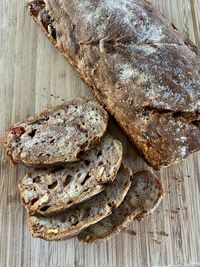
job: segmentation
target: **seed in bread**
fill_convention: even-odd
[[[15,124],[7,131],[5,143],[8,155],[14,163],[23,163],[26,165],[34,167],[40,167],[48,165],[75,161],[81,151],[86,151],[98,143],[104,134],[106,130],[108,120],[108,116],[106,112],[95,100],[88,98],[80,98],[66,102],[61,105],[50,108],[36,116]]]

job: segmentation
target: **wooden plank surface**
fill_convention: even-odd
[[[26,223],[26,215],[19,198],[17,186],[17,180],[25,171],[24,167],[11,165],[6,156],[2,145],[4,129],[12,123],[41,110],[48,105],[60,103],[64,99],[70,99],[90,93],[61,55],[54,49],[27,14],[24,1],[14,0],[1,0],[0,50],[0,154],[0,267],[132,267],[194,266],[200,266],[200,176],[200,153],[196,153],[181,163],[162,170],[160,174],[165,185],[166,197],[156,212],[142,223],[135,222],[126,230],[111,240],[95,245],[87,245],[80,243],[75,239],[62,242],[48,242],[30,237]],[[200,47],[200,0],[152,0],[157,7],[182,31],[190,37]],[[133,158],[135,171],[148,167],[133,149],[116,125],[111,125],[112,131],[123,143],[126,154]],[[135,231],[136,235],[131,234],[130,229]]]

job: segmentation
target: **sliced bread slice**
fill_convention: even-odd
[[[31,232],[34,237],[39,237],[43,238],[47,240],[53,240],[66,239],[76,235],[84,229],[90,225],[95,223],[109,215],[112,211],[112,210],[120,205],[127,193],[130,187],[131,183],[130,179],[132,174],[130,169],[129,169],[122,164],[116,178],[113,183],[107,184],[104,191],[97,195],[75,206],[70,208],[62,213],[47,217],[41,216],[29,216],[28,223],[29,221],[29,227]]]
[[[78,155],[82,151],[86,151],[98,143],[106,130],[108,119],[108,114],[96,101],[90,98],[79,98],[74,100],[65,102],[61,105],[50,108],[37,115],[22,122],[16,123],[9,128],[6,134],[5,143],[8,155],[12,160],[16,164],[21,162],[29,166],[38,167],[42,167],[46,165],[63,163],[77,160]]]
[[[80,161],[66,164],[62,167],[43,170],[39,169],[33,171],[22,178],[18,186],[20,191],[21,198],[29,214],[39,214],[46,215],[66,209],[76,203],[78,203],[100,192],[105,188],[105,183],[111,182],[115,179],[121,163],[122,157],[122,144],[110,135],[106,135],[102,140],[98,146],[87,152],[83,152],[80,156]]]
[[[154,174],[148,171],[144,171],[142,172],[136,173],[133,175],[131,187],[127,195],[121,205],[112,212],[112,214],[95,224],[90,226],[78,235],[78,239],[87,243],[98,242],[102,241],[104,239],[110,238],[120,232],[124,228],[131,222],[135,219],[142,219],[154,211],[160,202],[162,198],[163,194],[163,190],[161,182],[157,178]]]

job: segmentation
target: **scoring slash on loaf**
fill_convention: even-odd
[[[80,232],[85,228],[92,224],[93,224],[111,214],[112,210],[117,207],[121,204],[129,189],[131,184],[131,177],[132,173],[130,169],[123,164],[122,164],[117,175],[116,179],[111,183],[106,185],[104,191],[93,197],[75,206],[70,208],[62,213],[47,217],[41,216],[30,216],[28,220],[29,226],[31,232],[34,237],[39,237],[43,238],[47,240],[53,240],[66,239],[78,234]]]
[[[116,177],[118,171],[121,164],[122,156],[122,144],[111,136],[107,134],[102,140],[98,146],[87,152],[83,152],[80,156],[78,162],[70,163],[58,168],[54,168],[43,170],[37,170],[33,171],[22,178],[19,184],[20,195],[25,206],[29,214],[41,214],[46,215],[66,209],[76,203],[78,203],[102,191],[106,186],[105,184],[109,182],[113,182]]]
[[[192,153],[200,149],[200,51],[188,38],[183,36],[166,18],[147,1],[143,0],[47,0],[31,0],[28,5],[30,14],[55,46],[68,60],[92,91],[97,98],[115,118],[118,123],[130,139],[137,147],[148,163],[156,169],[166,166],[185,158]]]
[[[50,108],[43,112],[33,118],[29,118],[25,121],[14,124],[6,133],[5,145],[7,150],[7,153],[14,163],[19,163],[21,162],[28,166],[37,167],[42,167],[48,165],[76,161],[80,152],[89,150],[92,147],[99,143],[107,128],[108,116],[107,112],[94,100],[89,98],[80,98],[66,102],[61,105]]]
[[[154,211],[160,202],[162,198],[163,194],[163,190],[162,186],[160,182],[154,174],[148,171],[142,171],[144,172],[135,173],[132,178],[132,184],[129,190],[127,195],[121,205],[112,212],[112,214],[95,224],[90,226],[78,235],[78,239],[87,243],[98,242],[102,241],[104,239],[110,238],[118,233],[130,223],[135,219],[141,220],[148,215]]]

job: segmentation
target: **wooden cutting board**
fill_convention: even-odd
[[[75,239],[61,242],[48,242],[38,239],[33,239],[29,233],[26,223],[26,214],[20,202],[17,186],[18,178],[25,173],[24,167],[11,165],[5,154],[3,147],[3,139],[4,129],[14,122],[20,120],[29,115],[40,111],[47,106],[60,103],[65,99],[70,99],[90,93],[65,60],[52,46],[37,27],[27,13],[24,0],[1,0],[0,14],[1,18],[0,33],[0,154],[0,267],[149,267],[172,266],[200,266],[200,203],[200,153],[196,153],[181,163],[161,170],[160,174],[164,183],[166,195],[164,200],[156,212],[142,223],[134,222],[130,227],[114,238],[97,245],[87,245],[80,243]],[[182,31],[186,34],[200,47],[200,0],[153,0],[154,4]],[[135,151],[116,125],[111,123],[112,133],[123,142],[125,153],[133,158],[135,170],[140,170],[148,167]]]

